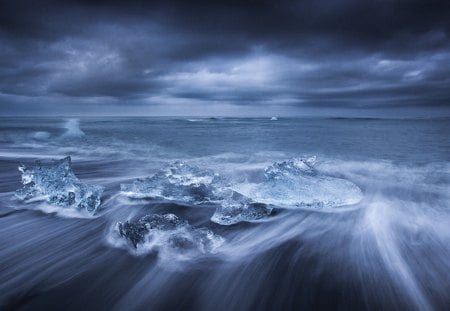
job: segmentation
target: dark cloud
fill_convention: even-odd
[[[448,114],[450,109],[450,1],[368,1],[360,0],[324,1],[256,1],[247,1],[0,1],[0,113],[9,114],[57,113],[61,114],[96,113],[154,114],[229,113],[279,112],[291,114],[306,111],[320,114],[325,108],[338,114],[357,108],[360,112],[378,110],[387,114],[392,109],[417,110],[424,114],[432,110]]]

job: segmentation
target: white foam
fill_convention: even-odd
[[[79,138],[84,136],[85,134],[80,128],[80,123],[79,119],[68,119],[64,125],[63,127],[67,130],[63,133],[62,137],[65,138]]]

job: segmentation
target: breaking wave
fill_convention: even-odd
[[[37,131],[31,136],[36,140],[44,141],[49,139],[51,135],[49,132],[43,131]]]
[[[80,128],[80,120],[78,119],[68,119],[65,123],[63,127],[65,130],[61,137],[64,138],[70,139],[71,138],[80,138],[84,136],[85,134]]]

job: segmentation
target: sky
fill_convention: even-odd
[[[450,116],[450,1],[384,0],[244,1],[39,1],[0,1],[0,115],[138,115],[161,116],[376,116],[399,117]]]

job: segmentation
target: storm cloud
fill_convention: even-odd
[[[450,115],[450,1],[370,1],[344,0],[330,1],[116,1],[0,1],[0,113],[4,115],[69,114],[94,115],[299,115]]]

